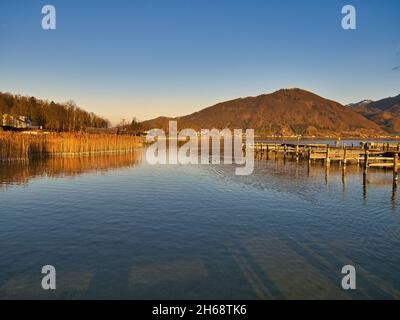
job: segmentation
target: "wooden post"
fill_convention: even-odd
[[[346,165],[344,165],[342,169],[342,187],[343,193],[346,193],[346,187],[347,183],[346,178]]]
[[[346,145],[343,145],[343,165],[346,166],[347,162],[347,152]]]
[[[398,193],[397,191],[398,187],[398,183],[397,181],[393,181],[392,192],[392,198],[391,196],[392,204],[393,208],[397,208],[398,200]]]
[[[269,160],[269,145],[267,142],[266,147],[266,160]]]
[[[368,186],[367,173],[367,169],[365,169],[363,175],[363,199],[366,201],[368,198]]]
[[[396,153],[394,154],[393,165],[393,177],[395,181],[398,181],[398,171],[399,157],[398,153]]]
[[[364,153],[364,168],[366,169],[368,168],[369,156],[369,151],[366,149]]]
[[[330,174],[330,167],[328,164],[325,168],[325,178],[326,186],[328,186],[329,188]]]
[[[329,144],[327,144],[326,159],[326,166],[329,166],[330,164],[330,151]]]
[[[312,148],[310,147],[309,146],[308,153],[308,162],[311,163]]]
[[[266,159],[265,155],[266,151],[266,145],[264,144],[262,144],[262,160]]]

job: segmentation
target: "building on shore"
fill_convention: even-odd
[[[0,127],[2,127],[4,131],[5,130],[17,131],[32,130],[40,130],[43,128],[39,126],[33,126],[32,123],[31,119],[29,117],[23,116],[18,115],[18,116],[7,114],[3,114],[1,118],[0,119]]]

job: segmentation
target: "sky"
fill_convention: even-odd
[[[129,0],[45,0],[0,0],[0,91],[33,96],[58,102],[72,100],[85,109],[106,117],[114,123],[135,117],[144,120],[159,116],[176,116],[189,114],[221,101],[273,92],[281,88],[300,87],[344,104],[367,99],[379,99],[400,94],[400,1],[396,0],[303,0],[242,0],[183,0],[143,1]],[[357,30],[344,30],[341,25],[343,5],[352,4],[357,12]],[[41,24],[43,16],[42,7],[49,4],[56,8],[57,30],[43,30]]]

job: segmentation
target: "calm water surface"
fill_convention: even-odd
[[[94,298],[155,299],[367,299],[400,298],[400,212],[397,206],[397,190],[390,171],[370,170],[366,177],[358,166],[348,166],[346,172],[334,164],[327,172],[324,165],[277,161],[258,161],[253,175],[245,177],[234,176],[234,166],[148,166],[139,152],[135,155],[58,159],[27,163],[0,164],[0,298],[90,299]],[[57,268],[57,290],[48,293],[41,289],[41,267],[49,263]],[[357,268],[357,291],[348,292],[341,289],[341,268],[349,263]]]

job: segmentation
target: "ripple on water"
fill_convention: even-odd
[[[0,171],[0,298],[47,297],[34,288],[42,265],[52,263],[60,269],[60,283],[70,283],[58,292],[58,298],[206,298],[214,299],[327,298],[391,298],[400,296],[400,217],[397,205],[397,192],[393,186],[390,172],[371,170],[366,180],[358,167],[349,165],[344,175],[342,168],[333,164],[328,171],[324,165],[277,161],[256,161],[254,174],[247,176],[235,176],[235,165],[171,166],[151,166],[138,162],[136,156],[98,160],[50,162],[11,166]],[[355,293],[344,292],[339,288],[341,266],[353,263],[359,271],[359,290]]]

